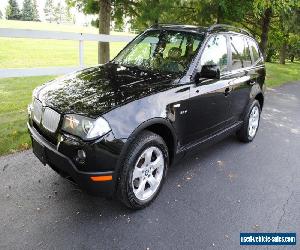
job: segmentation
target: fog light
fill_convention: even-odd
[[[78,153],[77,153],[79,161],[84,161],[86,158],[86,154],[84,150],[78,150]]]

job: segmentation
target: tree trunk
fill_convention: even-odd
[[[293,53],[290,57],[290,60],[293,64],[295,56]]]
[[[216,23],[219,24],[221,23],[222,10],[220,5],[218,3],[217,14]]]
[[[270,23],[272,15],[272,11],[271,7],[265,10],[264,13],[262,17],[261,24],[261,32],[260,41],[261,39],[260,46],[261,50],[264,57],[265,59],[267,46],[268,40],[268,34],[270,26]]]
[[[285,64],[287,48],[287,39],[285,39],[280,50],[280,64]]]
[[[111,12],[111,0],[99,0],[100,5],[99,16],[99,34],[105,34],[109,35],[110,33]],[[103,64],[109,61],[110,60],[110,56],[109,43],[107,42],[99,42],[98,45],[98,62],[99,64]]]
[[[159,10],[159,6],[160,2],[159,0],[154,0],[154,8],[158,8],[156,9]],[[158,15],[155,17],[154,24],[158,25],[159,23],[159,15]]]

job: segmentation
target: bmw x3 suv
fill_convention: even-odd
[[[128,44],[113,60],[105,64],[85,69],[49,82],[35,89],[33,93],[33,100],[28,109],[29,117],[28,126],[34,153],[44,165],[48,165],[63,177],[68,178],[90,193],[112,197],[117,197],[127,206],[134,209],[144,208],[156,198],[162,187],[169,166],[186,154],[234,133],[242,142],[251,142],[255,137],[259,126],[260,116],[264,103],[265,77],[266,73],[263,58],[256,41],[247,31],[226,25],[214,25],[208,28],[184,25],[155,25],[145,31]]]

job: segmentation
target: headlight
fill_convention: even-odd
[[[101,117],[97,119],[93,119],[78,115],[68,114],[70,115],[65,115],[62,127],[63,130],[73,135],[78,136],[83,139],[88,139],[88,140],[97,138],[102,136],[108,133],[111,129],[108,123],[105,119]]]

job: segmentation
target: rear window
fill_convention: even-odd
[[[230,44],[232,56],[232,62],[231,66],[232,70],[243,68],[243,57],[244,45],[244,41],[243,37],[239,36],[231,36],[230,39]]]
[[[251,56],[250,45],[245,37],[236,35],[230,37],[230,45],[231,49],[232,57],[231,69],[234,70],[242,68],[250,67],[252,64]],[[259,56],[257,49],[256,52],[256,59],[254,60],[257,60],[257,56]],[[251,44],[253,47],[253,40]]]
[[[254,63],[258,61],[260,59],[260,55],[258,47],[256,43],[257,42],[255,42],[251,39],[247,39],[251,50],[252,50],[253,57]]]
[[[250,67],[252,64],[251,58],[251,54],[249,46],[246,38],[242,39],[244,40],[244,45],[243,56],[242,54],[243,58],[243,66],[246,67]]]

